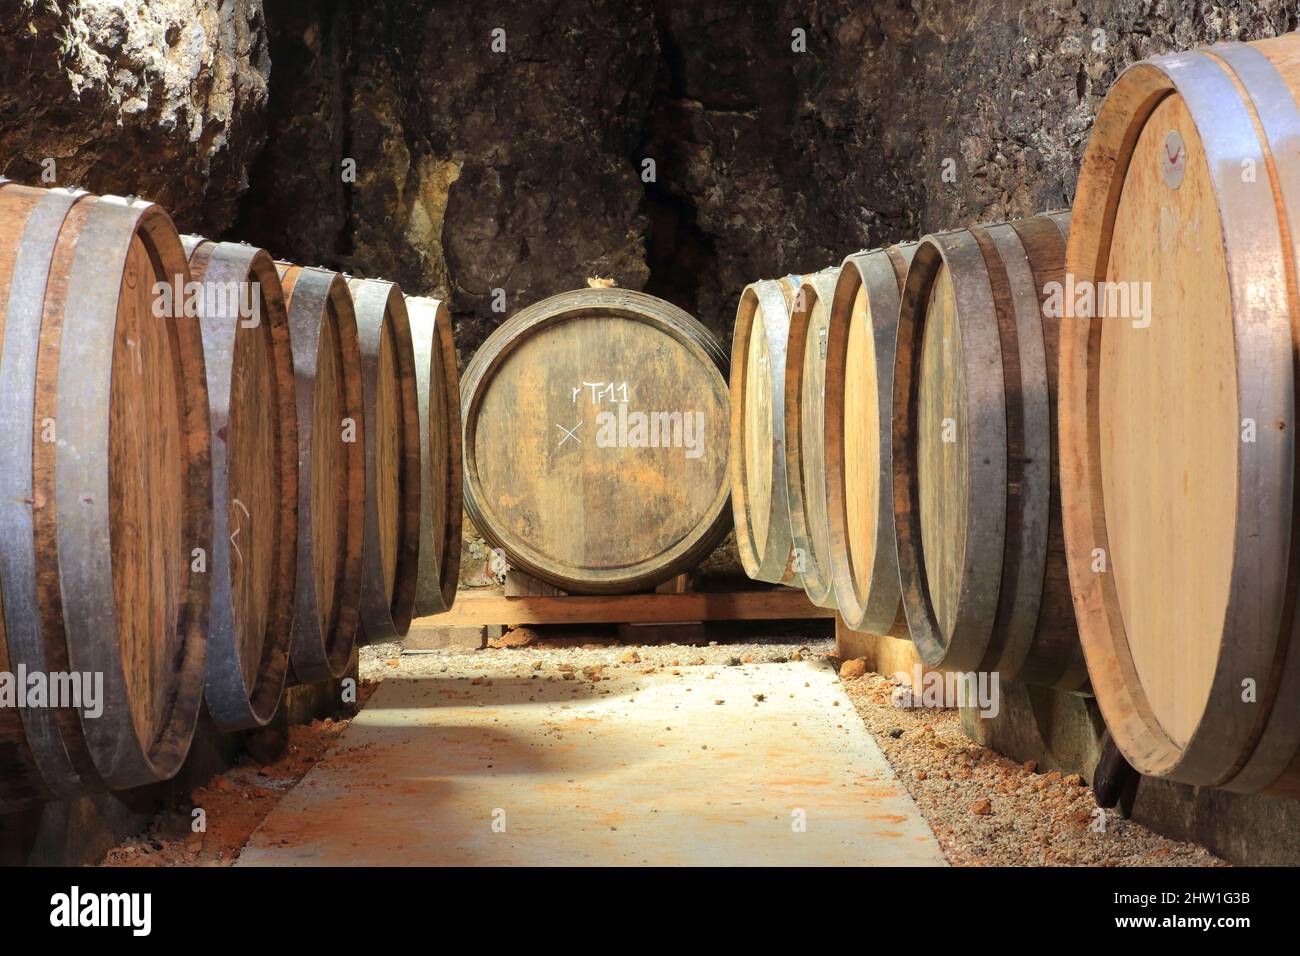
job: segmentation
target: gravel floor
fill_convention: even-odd
[[[807,638],[793,644],[786,638],[757,636],[743,643],[711,643],[703,645],[667,644],[630,646],[602,637],[554,639],[541,638],[537,644],[476,651],[430,651],[403,655],[400,644],[375,644],[360,650],[360,676],[363,681],[395,676],[412,677],[451,673],[455,675],[486,676],[530,668],[547,671],[557,670],[560,665],[573,665],[568,669],[598,666],[636,665],[643,668],[702,665],[748,664],[827,656],[834,652],[834,638]]]
[[[1080,778],[1035,772],[970,741],[962,731],[957,710],[899,708],[893,702],[894,684],[890,679],[871,673],[842,680],[854,706],[931,826],[950,864],[970,866],[1029,865],[1150,866],[1225,865],[1203,848],[1163,838],[1112,811],[1105,814],[1103,830],[1095,826],[1093,795]],[[474,678],[532,671],[561,676],[590,669],[632,668],[643,672],[693,665],[731,666],[821,657],[836,665],[833,639],[758,636],[739,644],[627,646],[601,636],[583,636],[555,639],[521,628],[505,640],[526,645],[470,651],[437,651],[402,655],[400,644],[375,645],[362,649],[360,663],[362,680],[442,674]]]
[[[1091,791],[1077,775],[1064,777],[1058,772],[1036,773],[1030,764],[1021,765],[971,741],[962,730],[957,709],[900,708],[894,704],[895,683],[890,679],[872,672],[856,678],[842,679],[851,700],[935,833],[952,865],[1210,866],[1226,864],[1202,848],[1162,837],[1109,810],[1094,829],[1096,805]]]

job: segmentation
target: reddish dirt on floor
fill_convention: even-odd
[[[284,753],[268,763],[259,763],[246,754],[239,765],[212,778],[206,785],[191,792],[189,803],[164,810],[144,834],[129,838],[110,851],[100,865],[110,867],[193,866],[228,866],[234,863],[246,841],[279,802],[332,747],[351,720],[328,718],[290,727]],[[361,683],[355,710],[359,711],[379,683],[367,681]],[[194,832],[195,810],[203,810],[204,831]]]

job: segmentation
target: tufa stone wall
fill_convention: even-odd
[[[144,195],[166,206],[184,229],[212,235],[228,229],[234,222],[239,198],[248,186],[247,170],[264,143],[270,65],[261,0],[109,0],[9,0],[0,6],[0,175],[33,185],[76,185],[94,192]]]
[[[434,4],[390,0],[364,5],[268,0],[272,61],[284,68],[272,81],[271,138],[256,167],[239,226],[246,237],[295,257],[398,279],[409,289],[450,298],[463,361],[510,312],[599,275],[669,298],[728,339],[740,288],[755,278],[818,270],[857,249],[978,221],[1020,216],[1069,205],[1092,116],[1117,72],[1142,57],[1223,40],[1261,38],[1296,28],[1298,12],[1288,0],[1074,0],[850,3],[845,0],[738,0]],[[340,183],[340,162],[356,159],[357,184]],[[506,313],[493,311],[493,289],[504,289]],[[653,182],[641,178],[646,158],[656,162]],[[497,29],[504,31],[504,52],[491,47]]]
[[[169,206],[182,229],[262,244],[279,257],[399,280],[409,292],[446,297],[455,316],[462,362],[509,313],[598,275],[672,299],[727,339],[739,290],[754,278],[818,270],[857,249],[951,227],[1068,206],[1093,114],[1115,75],[1138,58],[1212,42],[1261,38],[1297,28],[1297,7],[1289,0],[892,0],[870,5],[838,0],[540,0],[536,3],[309,0],[12,0],[0,13],[0,173],[39,183],[45,159],[55,159],[58,184],[149,196]],[[656,164],[653,182],[642,177],[647,158]]]

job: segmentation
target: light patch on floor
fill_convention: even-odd
[[[280,803],[251,838],[237,865],[944,865],[938,843],[855,711],[833,670],[822,660],[736,667],[698,666],[644,674],[630,668],[608,671],[604,681],[546,679],[524,671],[478,683],[460,676],[385,681],[330,754]]]

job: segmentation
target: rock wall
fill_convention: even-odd
[[[1297,27],[1296,7],[1287,0],[1026,0],[918,0],[866,4],[837,0],[627,0],[615,3],[461,4],[384,0],[357,8],[340,0],[267,0],[273,77],[270,144],[257,161],[239,225],[240,234],[288,256],[398,279],[410,290],[450,297],[463,359],[511,312],[598,274],[676,301],[726,338],[739,290],[751,279],[819,269],[858,248],[916,237],[926,231],[1068,206],[1092,116],[1114,76],[1135,59],[1208,42],[1269,36]],[[341,181],[342,162],[356,162],[356,183]]]
[[[96,192],[143,195],[165,204],[184,230],[218,234],[233,224],[239,196],[248,187],[247,168],[263,145],[270,65],[261,0],[103,0],[1,0],[0,5],[0,174],[29,184],[74,185]]]
[[[255,166],[240,225],[244,237],[308,262],[399,280],[405,289],[446,297],[457,316],[462,361],[508,313],[547,295],[580,286],[589,275],[612,276],[620,285],[640,289],[648,279],[643,190],[630,156],[644,128],[653,93],[657,48],[650,10],[619,2],[427,4],[397,0],[361,5],[332,1],[273,0],[267,4],[273,64],[271,141]]]
[[[282,257],[398,280],[410,291],[447,297],[457,321],[462,362],[513,311],[597,275],[674,300],[727,338],[739,289],[754,278],[817,270],[856,249],[940,229],[1068,205],[1092,116],[1115,75],[1138,58],[1208,42],[1264,37],[1297,28],[1295,0],[889,0],[868,4],[837,0],[539,0],[535,3],[392,0],[3,0],[0,11],[0,173],[36,183],[53,159],[57,184],[151,196],[170,207],[183,229],[255,241]]]
[[[922,0],[866,4],[841,0],[657,4],[661,46],[670,81],[658,91],[650,150],[669,158],[662,188],[686,211],[677,249],[706,251],[680,264],[670,257],[651,257],[651,286],[697,310],[710,326],[727,334],[740,288],[756,278],[817,270],[860,248],[975,222],[1022,216],[1069,205],[1093,116],[1110,84],[1125,66],[1145,57],[1211,42],[1257,39],[1297,28],[1297,6],[1287,0],[1208,2],[1192,0]],[[681,290],[666,280],[687,270],[696,287]],[[806,52],[793,51],[801,28]]]
[[[1112,82],[1127,65],[1148,57],[1216,42],[1260,39],[1296,29],[1299,9],[1291,0],[1076,0],[1039,0],[1010,7],[996,0],[977,0],[967,3],[928,3],[912,42],[914,84],[923,97],[913,108],[922,147],[915,165],[922,188],[918,225],[925,230],[954,227],[973,220],[1003,218],[1068,206],[1072,202],[1078,167],[1095,113]],[[944,158],[955,159],[958,181],[945,184],[939,175]]]

